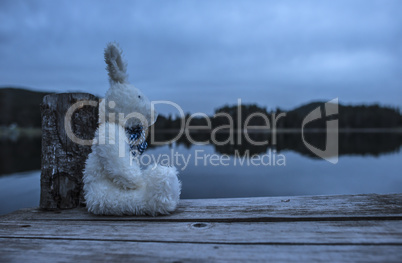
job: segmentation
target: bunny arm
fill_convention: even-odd
[[[136,159],[132,157],[130,152],[128,143],[127,143],[125,131],[123,127],[114,123],[107,122],[100,125],[96,133],[96,138],[98,138],[97,144],[94,144],[93,151],[98,157],[106,172],[105,174],[110,180],[123,189],[135,189],[143,184],[142,173],[141,169],[138,164]]]

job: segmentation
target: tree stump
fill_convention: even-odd
[[[92,94],[84,93],[64,93],[62,94],[53,94],[45,96],[41,105],[42,125],[42,154],[41,177],[41,185],[40,208],[49,210],[73,208],[84,204],[84,199],[82,193],[83,184],[82,179],[85,162],[91,150],[91,143],[98,125],[98,98]]]

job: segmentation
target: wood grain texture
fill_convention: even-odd
[[[74,261],[102,261],[167,262],[264,262],[268,261],[281,262],[400,262],[402,255],[402,194],[385,195],[320,196],[195,200],[182,200],[178,211],[172,215],[159,217],[138,217],[128,216],[116,217],[91,215],[83,207],[69,210],[46,211],[39,209],[25,209],[0,217],[0,262],[43,261],[61,262]]]
[[[152,217],[130,216],[117,217],[115,216],[96,216],[88,213],[85,208],[81,208],[70,210],[62,210],[51,212],[43,211],[35,208],[17,211],[8,215],[0,216],[0,220],[70,220],[75,221],[80,220],[99,221],[131,221],[135,220],[144,221],[172,221],[177,222],[181,221],[232,222],[251,222],[258,221],[262,222],[277,221],[302,221],[335,220],[364,220],[382,218],[388,219],[397,218],[402,218],[402,194],[395,194],[383,195],[370,194],[366,195],[313,196],[285,197],[236,198],[232,199],[211,199],[181,200],[177,209],[173,214],[166,216]]]
[[[12,239],[0,239],[0,262],[7,262],[299,262],[400,262],[402,255],[402,250],[400,246],[368,246],[316,245],[309,246],[303,245],[233,245],[162,243],[146,242],[99,241],[71,240]]]
[[[65,116],[69,108],[77,102],[83,102],[88,101],[97,102],[98,100],[94,95],[83,93],[65,93],[61,94],[53,94],[45,96],[41,105],[42,123],[42,147],[41,186],[40,207],[43,209],[64,209],[77,207],[83,200],[81,192],[82,188],[82,171],[85,165],[85,161],[91,150],[91,145],[81,145],[74,142],[67,136],[65,125]],[[84,140],[92,140],[98,124],[98,107],[84,105],[77,108],[72,115],[71,122],[71,127],[73,132],[76,137]]]
[[[152,222],[126,221],[122,222],[84,221],[55,222],[25,221],[0,223],[0,238],[37,238],[53,240],[58,239],[102,241],[130,241],[134,242],[191,243],[236,244],[278,244],[319,245],[327,244],[340,245],[385,245],[400,245],[402,250],[402,221],[398,220],[384,221],[376,220],[372,221],[360,221],[284,222],[270,222],[210,223],[172,222]]]

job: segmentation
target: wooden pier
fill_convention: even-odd
[[[38,209],[25,209],[0,217],[0,262],[23,262],[120,261],[148,262],[229,261],[315,262],[319,261],[336,262],[402,262],[402,194],[380,195],[364,195],[336,196],[282,197],[227,199],[182,200],[176,212],[172,215],[156,217],[141,217],[127,216],[119,217],[90,215],[83,207],[68,210],[46,211]]]

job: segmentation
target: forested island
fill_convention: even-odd
[[[265,107],[261,107],[255,104],[237,106],[239,105],[226,106],[216,109],[214,115],[209,117],[211,121],[211,130],[222,125],[231,125],[227,117],[223,117],[221,113],[226,113],[231,116],[235,128],[244,128],[244,123],[251,114],[260,113],[249,120],[247,124],[251,126],[266,126],[266,120],[261,116],[266,116],[269,121],[270,127],[272,129],[272,124],[276,122],[276,129],[301,129],[303,121],[310,112],[319,107],[323,110],[325,102],[312,102],[285,112],[281,108],[271,111],[267,111]],[[402,116],[399,108],[376,105],[357,105],[355,106],[338,104],[339,113],[326,119],[323,112],[323,118],[311,122],[306,125],[305,129],[326,129],[326,121],[332,119],[338,119],[340,129],[373,129],[402,128]],[[165,130],[174,129],[179,129],[183,120],[179,118],[166,117],[161,114],[155,124],[157,130],[161,129]],[[184,115],[184,123],[188,123],[192,126],[204,126],[209,125],[204,117],[193,117],[189,114]],[[240,125],[237,120],[241,120]]]
[[[273,117],[276,118],[275,124],[277,129],[301,129],[304,118],[312,111],[318,107],[324,108],[324,102],[311,102],[287,111],[280,108],[268,111],[266,107],[259,106],[255,104],[241,105],[239,108],[238,105],[226,105],[215,110],[215,115],[221,115],[217,117],[209,116],[211,121],[211,129],[218,126],[230,124],[227,117],[223,117],[221,113],[225,113],[231,116],[235,128],[243,128],[244,122],[251,114],[260,113],[260,117],[257,116],[249,120],[248,125],[263,126],[267,124],[261,115],[265,115],[270,120],[271,128],[274,121]],[[44,96],[50,93],[32,91],[27,89],[17,88],[0,88],[0,126],[9,126],[13,124],[19,127],[24,127],[41,128],[40,105]],[[339,124],[339,128],[344,129],[402,128],[402,117],[400,109],[396,107],[375,105],[348,105],[338,104],[338,115],[331,117],[338,119]],[[161,113],[155,125],[155,130],[163,130],[180,129],[182,121],[180,117],[165,116]],[[326,127],[326,122],[329,118],[322,118],[309,123],[305,128],[318,129],[322,129]],[[194,126],[203,126],[207,125],[205,118],[197,117],[193,117],[188,123]],[[184,124],[191,117],[190,112],[184,116]],[[240,126],[238,121],[241,120]]]

